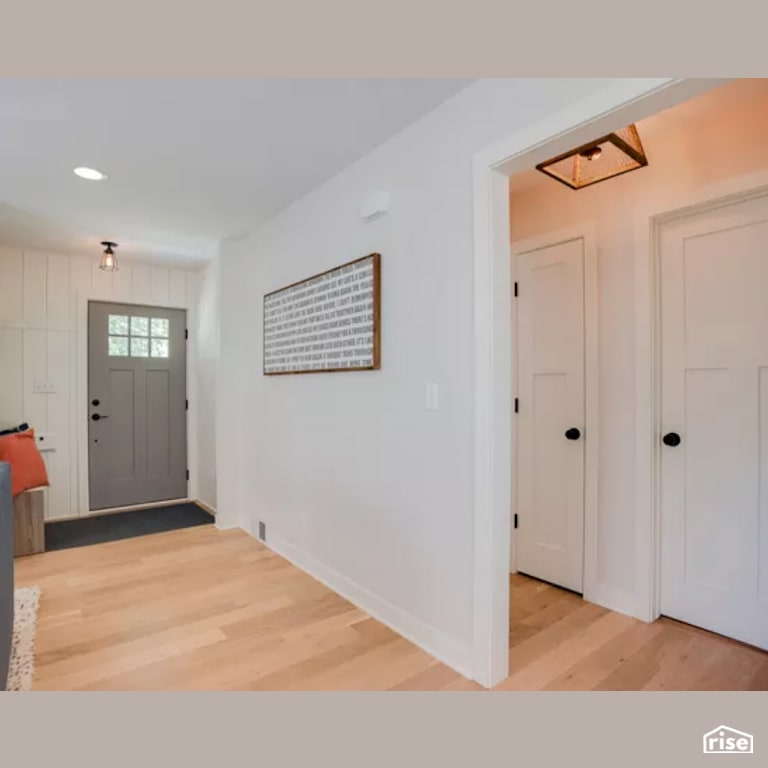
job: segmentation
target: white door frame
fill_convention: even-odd
[[[513,459],[511,391],[512,383],[511,269],[508,176],[596,137],[689,99],[727,81],[712,79],[639,78],[617,80],[610,86],[542,122],[529,127],[473,156],[474,242],[473,256],[475,433],[474,442],[474,623],[472,664],[473,678],[489,688],[504,679],[508,673],[509,573],[511,529],[511,492],[510,469]]]
[[[583,595],[586,600],[597,601],[595,593],[597,586],[597,515],[599,423],[598,398],[599,361],[598,310],[598,283],[596,222],[588,221],[581,224],[523,240],[512,240],[512,281],[517,280],[517,254],[553,246],[580,238],[583,242],[584,350],[584,422],[581,426],[584,432],[584,488]],[[517,305],[512,313],[513,365],[513,379],[515,383],[510,391],[513,399],[519,391],[519,357]],[[517,572],[516,553],[516,534],[513,527],[511,534],[510,573]],[[512,479],[515,480],[517,465],[517,439],[512,444],[513,454]],[[513,491],[510,502],[512,519],[517,512],[517,495]],[[510,227],[514,233],[514,220]]]
[[[635,247],[636,411],[636,536],[638,565],[637,578],[644,598],[637,615],[648,622],[660,617],[661,591],[661,500],[660,491],[661,461],[660,438],[663,426],[661,422],[661,366],[660,257],[658,232],[664,223],[750,199],[768,196],[768,171],[762,171],[728,179],[662,203],[649,210],[637,214],[635,224]]]

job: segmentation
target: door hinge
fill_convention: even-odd
[[[189,401],[187,398],[185,401],[185,409],[188,410],[189,408]]]
[[[518,528],[518,515],[516,512],[514,515],[513,524],[513,528],[516,529]]]
[[[516,396],[514,399],[514,413],[518,413],[519,411],[519,400]]]
[[[189,480],[190,476],[189,470],[187,468],[186,473],[186,479]]]
[[[185,328],[185,340],[188,340],[188,329]]]
[[[514,297],[518,297],[518,283],[516,280],[514,283]]]

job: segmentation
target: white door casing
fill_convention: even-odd
[[[722,85],[724,81],[716,78],[650,78],[619,81],[590,100],[561,111],[552,121],[530,126],[493,144],[473,155],[473,253],[475,430],[474,445],[474,590],[472,661],[473,677],[487,687],[505,679],[509,668],[508,630],[510,550],[510,508],[515,506],[509,474],[514,452],[510,389],[510,376],[514,358],[510,322],[511,294],[508,177],[571,147]],[[586,446],[585,597],[612,608],[647,617],[655,591],[647,577],[651,572],[649,556],[655,529],[650,508],[638,506],[642,520],[638,525],[638,591],[619,592],[611,584],[600,584],[597,566],[596,426],[590,428],[591,439]],[[635,283],[646,334],[638,329],[637,389],[645,394],[641,410],[652,413],[650,358],[643,364],[642,352],[650,347],[651,303],[646,301],[652,277],[646,265],[638,264]],[[586,290],[587,329],[594,323],[593,347],[587,332],[587,371],[597,366],[596,281],[590,278],[588,250]],[[650,494],[652,481],[650,434],[638,438],[637,474]],[[597,424],[597,382],[587,375],[587,422]]]

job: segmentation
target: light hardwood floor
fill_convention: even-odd
[[[580,596],[518,574],[511,577],[510,614],[510,676],[497,687],[503,690],[768,690],[768,653],[667,618],[648,624],[584,601]]]
[[[463,678],[240,531],[219,531],[212,525],[21,558],[16,561],[17,586],[37,584],[42,590],[38,628],[34,689],[95,689],[430,690],[481,690],[477,684]],[[768,689],[768,654],[666,619],[649,625],[584,602],[578,596],[520,575],[511,577],[510,676],[498,689]]]

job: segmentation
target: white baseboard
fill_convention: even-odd
[[[250,531],[245,531],[238,523],[234,522],[225,522],[221,517],[217,515],[214,520],[214,524],[217,529],[222,531],[226,530],[239,529],[243,530],[250,535]]]
[[[381,598],[347,577],[321,562],[299,548],[280,538],[270,535],[264,544],[278,554],[400,635],[465,677],[473,678],[468,659],[472,659],[472,649],[459,644],[441,632]]]

